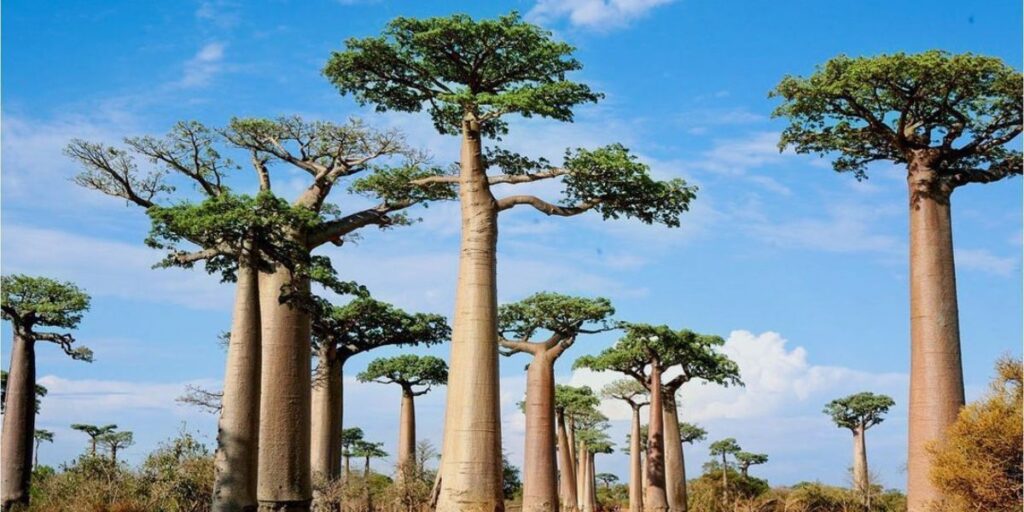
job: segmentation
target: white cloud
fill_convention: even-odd
[[[905,248],[905,243],[897,236],[877,232],[877,220],[894,214],[894,209],[874,205],[851,203],[829,205],[821,217],[807,218],[777,222],[773,222],[749,209],[737,214],[740,218],[746,217],[746,229],[753,235],[772,245],[787,248],[802,248],[841,253],[872,252],[890,255],[900,254]]]
[[[223,69],[223,62],[225,46],[222,42],[212,42],[201,47],[193,57],[184,63],[183,77],[176,84],[184,88],[200,87],[209,83],[211,79]]]
[[[572,25],[591,29],[602,30],[622,27],[635,20],[644,17],[655,8],[669,3],[673,0],[541,0],[527,13],[527,18],[538,23],[546,23],[562,18],[567,18]]]
[[[955,260],[958,268],[963,268],[976,270],[1000,276],[1007,277],[1013,276],[1018,267],[1018,260],[1013,257],[1002,257],[994,255],[986,249],[955,249]]]

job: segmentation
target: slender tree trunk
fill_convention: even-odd
[[[647,454],[645,449],[642,456],[642,472],[641,476],[642,492],[646,490],[647,486],[648,479],[647,466]],[[643,500],[640,501],[643,503]]]
[[[32,470],[35,471],[38,467],[38,457],[40,445],[40,441],[36,441],[34,444]]]
[[[586,491],[585,487],[586,477],[586,445],[581,441],[577,446],[576,453],[576,482],[577,504],[579,509],[583,509],[586,502]]]
[[[344,459],[344,477],[346,481],[350,480],[351,475],[350,456],[345,454]]]
[[[665,453],[665,472],[667,501],[671,512],[686,512],[687,506],[685,471],[679,427],[677,404],[674,390],[666,389],[663,399]]]
[[[117,445],[115,444],[110,446],[111,452],[111,462],[113,466],[117,466]]]
[[[2,496],[2,510],[6,511],[16,507],[28,505],[33,452],[35,421],[35,397],[36,363],[34,341],[27,335],[18,333],[19,328],[15,325],[15,332],[11,349],[11,357],[8,375],[5,409],[2,425],[2,443],[0,443],[0,477]]]
[[[652,512],[663,512],[668,510],[665,479],[665,470],[664,447],[665,439],[664,432],[663,403],[660,362],[654,360],[651,365],[651,372],[649,386],[651,400],[649,408],[650,412],[648,438],[647,472],[648,476],[645,499],[645,511]]]
[[[463,129],[459,191],[462,217],[459,271],[454,314],[445,427],[441,468],[441,488],[437,512],[494,512],[503,510],[501,437],[499,398],[498,352],[495,337],[497,330],[496,265],[497,222],[498,214],[496,201],[491,193],[482,161],[482,149],[478,122],[468,118],[463,121]]]
[[[578,509],[577,503],[576,482],[576,469],[572,459],[572,451],[566,425],[564,414],[557,413],[558,436],[560,480],[560,488],[561,512],[576,512]]]
[[[405,482],[407,476],[411,475],[416,465],[416,430],[414,400],[412,389],[403,387],[401,403],[399,439],[398,443],[397,478],[398,482]]]
[[[950,205],[950,192],[936,178],[936,172],[915,160],[909,165],[910,217],[911,360],[908,454],[908,512],[924,512],[932,502],[941,499],[941,495],[930,479],[931,457],[927,449],[930,444],[943,442],[947,428],[954,422],[965,400],[962,373]]]
[[[597,491],[595,461],[595,453],[588,453],[588,479],[587,484],[589,489],[588,500],[590,502],[592,510],[597,511],[598,509],[598,505],[596,491]]]
[[[312,494],[310,466],[311,396],[311,359],[310,318],[305,305],[292,302],[281,303],[282,290],[305,298],[309,293],[309,282],[278,264],[271,273],[259,273],[262,348],[262,372],[267,378],[261,379],[260,433],[257,492],[260,510],[279,512],[284,511],[309,511]]]
[[[728,487],[727,468],[727,464],[726,455],[723,451],[722,456],[722,466],[723,488],[723,503],[727,506],[729,502],[728,495]]]
[[[336,347],[330,343],[317,348],[317,370],[312,384],[311,423],[311,473],[327,480],[337,479],[341,473],[341,439],[343,428],[343,360],[338,355]]]
[[[748,474],[749,466],[745,465],[744,465],[740,467],[742,477],[747,478]]]
[[[574,469],[574,473],[578,473],[577,445],[575,435],[575,427],[573,418],[571,416],[566,419],[566,430],[569,447],[570,458]]]
[[[869,476],[867,463],[865,435],[865,430],[862,426],[858,426],[853,430],[854,446],[853,480],[855,489],[863,495],[861,496],[867,496],[869,489]]]
[[[240,264],[237,274],[236,293],[225,372],[222,405],[218,426],[218,447],[215,459],[215,478],[211,511],[216,512],[249,512],[257,509],[256,486],[259,424],[261,353],[258,272],[252,265]]]
[[[643,505],[642,468],[640,411],[640,407],[632,407],[632,427],[630,439],[630,463],[629,486],[629,512],[641,512]]]
[[[522,508],[523,512],[558,512],[558,494],[555,453],[554,391],[555,387],[553,366],[554,360],[543,350],[538,350],[528,368],[525,407],[526,418],[523,478],[523,495]]]
[[[591,460],[585,443],[581,443],[580,448],[577,452],[579,463],[579,470],[578,479],[581,484],[580,488],[581,512],[595,512],[594,502],[591,499],[593,483],[592,473],[590,465]]]

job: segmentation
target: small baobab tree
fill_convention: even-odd
[[[575,433],[578,427],[587,422],[594,416],[600,401],[591,388],[585,386],[579,387],[557,384],[555,388],[555,410],[557,429],[557,441],[559,452],[559,488],[560,510],[564,512],[576,512],[579,507],[579,482],[581,482],[578,471],[577,443]]]
[[[115,432],[109,432],[99,436],[98,441],[101,445],[105,446],[110,455],[110,460],[112,464],[116,465],[118,460],[117,457],[118,451],[125,449],[134,444],[134,437],[132,431],[117,431]]]
[[[628,437],[628,447],[627,452],[630,456],[629,491],[629,512],[641,512],[643,506],[641,428],[640,412],[642,407],[649,404],[647,387],[633,379],[620,379],[602,388],[602,396],[607,399],[612,399],[624,401],[630,406],[632,414],[631,431]]]
[[[940,51],[929,51],[917,54],[897,54],[853,58],[842,55],[829,60],[808,77],[785,77],[771,94],[783,100],[773,114],[791,121],[781,135],[780,148],[793,147],[797,152],[834,156],[833,169],[865,179],[870,162],[886,161],[905,166],[909,199],[910,251],[911,382],[909,403],[908,474],[908,510],[922,512],[942,497],[929,479],[930,458],[927,448],[930,443],[941,440],[964,404],[964,396],[951,218],[951,196],[957,188],[974,183],[990,183],[1023,173],[1019,144],[1011,145],[1024,128],[1021,72],[999,59],[967,53],[955,55]]]
[[[54,438],[54,432],[43,429],[36,429],[34,432],[34,443],[35,441],[33,456],[34,456],[33,463],[33,469],[38,468],[38,459],[39,449],[42,442],[47,442],[52,443]]]
[[[825,407],[824,412],[830,416],[837,426],[850,430],[853,436],[853,480],[855,489],[864,497],[865,503],[869,503],[870,481],[866,450],[866,431],[884,420],[884,416],[894,404],[893,398],[884,395],[867,392],[862,392],[831,401]]]
[[[313,319],[313,333],[317,356],[317,365],[312,396],[313,400],[312,467],[314,472],[328,479],[336,479],[340,475],[343,408],[343,368],[348,359],[355,355],[386,346],[433,345],[449,338],[450,330],[443,315],[421,313],[411,314],[389,304],[367,297],[360,297],[342,306],[334,306],[319,300],[318,313]]]
[[[610,490],[611,485],[616,483],[619,479],[617,475],[610,473],[599,473],[594,477],[600,482],[604,483],[606,490]]]
[[[740,471],[741,475],[745,478],[749,476],[748,473],[750,466],[764,464],[768,462],[768,454],[753,453],[744,451],[740,451],[733,454],[737,466]]]
[[[357,444],[363,441],[364,433],[362,429],[357,427],[343,429],[341,436],[341,451],[344,462],[344,476],[347,481],[351,476],[351,467],[350,460],[356,449]]]
[[[734,438],[726,438],[714,442],[709,446],[709,450],[712,457],[721,457],[722,482],[723,488],[723,503],[728,505],[729,501],[728,492],[728,471],[729,467],[728,456],[734,456],[742,450]]]
[[[526,419],[523,494],[522,509],[529,512],[555,512],[559,505],[555,452],[556,443],[554,363],[574,343],[580,334],[591,334],[613,329],[608,319],[615,312],[608,299],[572,297],[555,293],[541,292],[515,303],[503,305],[498,310],[499,336],[497,341],[504,355],[523,353],[533,356],[527,368],[526,398],[524,404]]]
[[[42,331],[38,328],[75,329],[80,322],[83,314],[89,307],[90,297],[75,285],[46,278],[17,274],[0,277],[0,317],[12,324],[13,339],[10,348],[10,361],[5,388],[2,439],[0,443],[0,509],[6,511],[16,507],[27,507],[29,500],[29,490],[33,460],[33,439],[38,402],[36,375],[36,342],[44,341],[56,344],[66,354],[74,360],[92,361],[92,352],[87,348],[76,345],[72,334]]]
[[[679,426],[681,443],[687,443],[692,444],[706,439],[706,430],[695,424],[684,422],[680,422]]]
[[[581,512],[595,512],[599,509],[596,497],[596,481],[595,455],[599,453],[613,453],[613,445],[609,440],[605,432],[609,426],[602,416],[600,421],[577,431],[577,438],[580,442],[578,455],[582,458],[579,472],[582,476],[581,494],[582,500],[580,506]]]
[[[323,72],[340,91],[381,111],[418,112],[426,108],[440,134],[461,136],[459,174],[418,180],[425,185],[436,183],[458,185],[461,207],[462,239],[454,318],[451,365],[441,469],[441,492],[437,507],[438,512],[491,512],[503,508],[497,350],[493,339],[497,326],[496,261],[499,213],[520,206],[531,207],[546,215],[573,216],[592,210],[607,218],[631,217],[676,227],[696,192],[681,180],[656,181],[625,147],[616,144],[593,150],[569,150],[561,167],[493,147],[486,151],[482,140],[508,133],[508,116],[542,117],[571,122],[574,108],[601,98],[586,85],[569,80],[566,74],[581,68],[570,45],[554,40],[551,34],[512,13],[492,20],[475,20],[465,15],[423,19],[395,18],[380,36],[346,40],[345,49],[332,54]],[[491,187],[560,179],[566,188],[560,205],[525,193],[496,198]]]
[[[414,476],[419,470],[416,464],[416,427],[414,397],[425,395],[435,386],[443,386],[448,380],[448,366],[444,360],[431,356],[403,355],[397,357],[375,359],[356,377],[363,382],[375,382],[387,384],[397,384],[402,390],[398,447],[397,480],[400,483]]]
[[[90,437],[90,455],[95,456],[100,437],[104,435],[115,431],[119,427],[115,424],[100,425],[82,424],[71,424],[70,429],[81,431]]]

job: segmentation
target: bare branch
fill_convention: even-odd
[[[547,215],[564,216],[572,216],[580,214],[589,210],[601,203],[598,201],[588,201],[575,206],[560,206],[549,203],[535,196],[529,195],[514,195],[500,199],[497,203],[499,211],[503,211],[514,207],[518,205],[528,205],[532,206],[539,211]]]
[[[516,184],[533,182],[548,179],[565,175],[568,171],[560,168],[556,168],[547,171],[536,173],[490,176],[488,179],[490,185],[499,184]]]

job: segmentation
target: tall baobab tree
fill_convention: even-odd
[[[134,437],[132,431],[121,431],[117,432],[109,432],[102,435],[98,438],[99,443],[105,446],[110,454],[112,465],[117,465],[117,457],[118,451],[127,448],[134,444]]]
[[[557,384],[555,388],[555,409],[557,429],[557,442],[559,450],[559,484],[560,512],[575,512],[579,509],[578,474],[577,445],[575,433],[577,424],[587,418],[593,416],[600,401],[591,388],[585,386],[579,387]]]
[[[0,509],[6,511],[16,507],[27,507],[29,500],[29,490],[33,460],[33,439],[38,398],[36,385],[36,342],[43,341],[55,344],[74,360],[92,361],[92,352],[87,348],[75,345],[75,339],[71,334],[46,331],[39,331],[40,327],[74,330],[89,307],[90,297],[75,285],[46,278],[17,274],[0,277],[0,317],[12,324],[13,339],[10,348],[10,365],[8,370],[0,448]]]
[[[729,464],[727,458],[730,454],[734,456],[742,450],[734,438],[726,438],[714,442],[709,446],[709,450],[712,457],[721,456],[721,462],[723,493],[723,503],[728,505],[729,501],[728,492],[728,472]]]
[[[639,449],[641,468],[639,479],[641,494],[640,503],[642,509],[643,495],[643,491],[646,487],[647,477],[646,465],[647,447],[649,430],[648,425],[642,423],[639,427]],[[626,442],[621,451],[628,455],[632,455],[633,451],[632,446],[634,436],[632,432],[626,434]]]
[[[640,427],[641,429],[640,411],[643,406],[649,405],[648,397],[649,393],[646,386],[632,379],[620,379],[608,385],[601,390],[604,398],[620,400],[625,402],[630,406],[632,414],[631,429],[628,452],[630,457],[629,492],[629,512],[641,512],[643,505],[641,437]]]
[[[850,430],[853,436],[853,479],[856,490],[863,495],[866,503],[869,499],[870,487],[866,448],[866,431],[884,420],[884,416],[895,403],[891,397],[866,391],[830,401],[824,408],[824,412],[830,416],[837,426]]]
[[[441,187],[408,189],[405,182],[437,173],[418,166],[420,155],[407,147],[398,133],[375,130],[356,120],[344,125],[287,118],[274,121],[258,119],[234,120],[227,129],[216,131],[194,122],[178,123],[165,138],[143,137],[125,139],[127,150],[79,140],[71,141],[65,152],[83,165],[84,171],[75,178],[80,185],[120,198],[145,209],[153,224],[146,244],[169,252],[162,265],[191,267],[203,261],[207,271],[221,273],[225,280],[236,281],[236,296],[226,368],[224,402],[220,420],[213,508],[218,511],[255,508],[258,493],[266,506],[287,502],[302,509],[311,496],[308,462],[309,410],[309,280],[315,280],[341,293],[355,292],[355,287],[335,280],[327,260],[310,252],[329,242],[339,244],[358,229],[374,225],[385,227],[407,223],[400,211],[428,198],[434,192],[450,196]],[[307,186],[292,203],[271,191],[270,164],[283,162],[297,167],[312,176]],[[255,196],[233,194],[225,183],[233,166],[220,152],[233,147],[242,151],[252,164],[259,191]],[[337,183],[355,176],[351,189],[378,198],[378,205],[340,215],[333,206],[325,208],[326,199]],[[181,197],[168,197],[174,188],[170,175],[197,187],[204,199],[197,203]],[[137,157],[153,162],[153,168],[142,172],[133,158]],[[257,493],[257,471],[263,471],[268,486]],[[267,442],[259,443],[258,429],[267,429]],[[406,159],[401,166],[386,165],[393,159]],[[259,378],[264,371],[277,376],[271,380]]]
[[[371,298],[358,298],[343,306],[332,306],[321,300],[318,313],[313,319],[314,344],[317,348],[317,366],[313,392],[312,451],[312,471],[328,479],[336,479],[340,475],[343,408],[343,370],[345,362],[352,356],[385,346],[428,345],[439,343],[449,338],[450,330],[443,316],[423,313],[410,314],[391,305]]]
[[[69,426],[71,429],[81,431],[90,437],[90,455],[95,457],[99,438],[104,435],[115,431],[119,427],[115,424],[100,425],[80,424],[73,424]]]
[[[832,165],[837,172],[851,172],[859,179],[866,178],[867,164],[878,160],[906,166],[910,219],[910,280],[911,372],[908,453],[908,511],[922,512],[941,496],[929,478],[930,458],[926,446],[941,441],[964,403],[964,397],[951,219],[951,197],[955,189],[971,183],[989,183],[1022,173],[1021,151],[1010,144],[1024,129],[1022,118],[1022,73],[998,59],[971,54],[952,55],[939,50],[914,54],[898,54],[853,58],[841,55],[830,60],[808,77],[785,77],[772,93],[784,101],[774,113],[791,121],[780,139],[780,148],[793,147],[798,153],[837,154]]]
[[[32,466],[35,470],[38,466],[38,455],[40,446],[42,442],[47,442],[52,443],[54,438],[54,432],[43,429],[36,429],[34,432],[34,441],[33,464]]]
[[[750,466],[764,464],[768,462],[768,454],[755,453],[743,451],[739,451],[733,455],[736,461],[736,464],[741,474],[744,478],[749,477],[748,473]]]
[[[366,510],[374,510],[372,499],[370,478],[371,474],[370,461],[374,458],[380,458],[388,456],[387,452],[383,451],[383,442],[371,442],[363,440],[359,440],[354,444],[352,454],[354,456],[364,458],[363,484],[366,503]]]
[[[526,398],[524,404],[526,420],[522,509],[526,512],[556,512],[559,506],[555,451],[556,445],[554,363],[574,343],[580,334],[592,334],[614,328],[607,319],[615,312],[609,301],[603,298],[592,299],[541,292],[515,303],[503,305],[498,310],[499,337],[497,341],[505,355],[524,353],[533,356],[527,368]]]
[[[435,386],[445,385],[448,378],[448,367],[444,360],[431,356],[402,355],[394,357],[373,360],[357,377],[362,382],[374,382],[400,385],[402,392],[398,449],[397,474],[396,478],[398,482],[406,481],[418,471],[416,463],[416,427],[414,397],[426,394]]]
[[[569,150],[561,167],[499,149],[484,150],[483,140],[508,133],[508,116],[544,117],[571,122],[575,106],[596,101],[601,97],[587,86],[567,79],[567,73],[581,68],[570,45],[555,41],[549,32],[521,20],[517,12],[490,20],[475,20],[465,15],[425,19],[397,18],[389,23],[381,36],[346,40],[345,49],[331,55],[323,72],[340,91],[381,111],[416,112],[426,108],[440,134],[461,136],[459,174],[418,180],[425,185],[440,183],[458,185],[461,206],[462,236],[454,318],[451,364],[441,468],[441,492],[437,507],[438,512],[492,512],[502,509],[501,462],[497,348],[492,339],[497,329],[496,261],[499,212],[527,205],[547,215],[572,216],[594,209],[605,218],[629,217],[676,226],[696,192],[681,180],[662,182],[651,179],[647,168],[619,144],[592,150]],[[515,185],[559,178],[566,187],[560,205],[525,193],[496,198],[491,187],[498,184]]]

